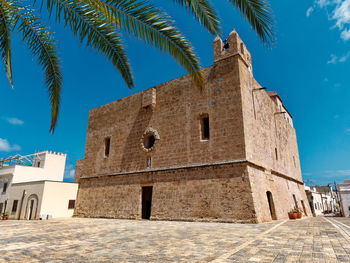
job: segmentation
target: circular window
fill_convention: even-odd
[[[151,128],[147,128],[145,132],[144,132],[140,141],[143,151],[147,153],[154,150],[155,147],[154,147],[157,142],[160,138],[159,134],[158,133],[155,129]]]
[[[154,146],[155,140],[156,140],[154,135],[151,133],[147,134],[144,138],[143,143],[144,148],[148,150],[152,148]]]

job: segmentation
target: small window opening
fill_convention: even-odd
[[[144,139],[143,144],[145,149],[150,149],[154,146],[155,140],[156,140],[154,135],[150,133],[151,134],[146,135]]]
[[[110,151],[110,138],[108,137],[109,138],[105,138],[105,157],[109,157]]]
[[[74,209],[75,207],[75,200],[69,200],[68,207],[68,209]]]
[[[151,168],[152,162],[152,161],[151,157],[148,157],[147,160],[147,168]]]
[[[275,148],[275,157],[277,161],[278,159],[278,155],[277,148]]]
[[[294,167],[296,167],[296,163],[294,155],[293,158]]]
[[[18,201],[19,200],[14,200],[13,202],[12,211],[13,213],[17,211]]]
[[[210,136],[209,118],[209,116],[208,115],[204,115],[203,117],[202,115],[201,122],[201,140],[209,140]]]
[[[225,50],[229,48],[229,43],[227,39],[225,40],[224,41],[224,46],[223,47]]]
[[[4,183],[3,189],[3,193],[6,193],[8,185],[8,183]]]
[[[243,55],[244,53],[244,44],[242,43],[240,44],[241,52]]]
[[[40,163],[41,164],[39,160],[37,163],[37,167],[40,167]]]

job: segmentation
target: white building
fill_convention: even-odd
[[[324,215],[323,214],[324,210],[324,206],[321,193],[317,192],[315,188],[313,187],[311,188],[307,186],[305,186],[305,189],[310,206],[312,212],[314,216]]]
[[[345,217],[349,217],[350,215],[350,180],[344,180],[344,184],[338,184],[338,191],[340,199],[340,202],[343,214]]]
[[[0,213],[7,212],[10,219],[44,219],[62,217],[69,217],[73,215],[78,187],[79,184],[63,182],[64,170],[65,169],[66,155],[62,153],[56,153],[46,151],[26,156],[21,156],[17,155],[4,159],[0,159]]]
[[[305,188],[308,198],[310,205],[314,215],[326,214],[335,213],[339,212],[339,208],[337,204],[337,198],[336,193],[335,193],[330,185],[326,186],[313,186],[309,187],[305,186]]]

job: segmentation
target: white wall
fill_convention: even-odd
[[[54,218],[66,217],[70,217],[73,215],[74,209],[68,209],[69,200],[76,200],[78,185],[77,183],[57,182],[51,182],[47,181],[45,184],[40,213],[42,215],[50,215]]]
[[[324,207],[322,203],[322,199],[320,194],[318,193],[313,192],[312,194],[313,198],[313,203],[314,209],[316,216],[321,215],[323,215]]]
[[[349,217],[350,215],[350,181],[345,179],[344,184],[339,184],[338,186],[342,209],[345,217]]]
[[[311,202],[313,213],[314,211],[315,216],[323,215],[324,207],[322,199],[321,194],[317,192],[315,188],[311,188],[307,186],[305,186],[305,189],[308,196],[308,201]]]
[[[3,175],[1,176],[0,177],[0,203],[4,204],[3,205],[3,210],[5,207],[5,201],[8,200],[9,196],[9,192],[11,187],[11,183],[12,177],[11,175]],[[5,193],[4,191],[4,184],[7,183],[7,188]],[[1,214],[1,210],[0,212]],[[8,207],[8,204],[7,205]]]
[[[40,167],[24,166],[16,165],[13,172],[13,179],[12,183],[21,183],[26,182],[48,180],[59,181],[63,181],[66,158],[66,155],[59,153],[57,154],[46,151],[47,152],[40,153],[39,155],[41,159],[40,162]],[[37,164],[38,160],[36,159],[33,165]]]
[[[26,183],[12,184],[11,188],[9,192],[10,197],[8,201],[7,211],[10,219],[20,219],[24,219],[26,215],[27,206],[28,202],[28,198],[34,194],[38,196],[39,202],[37,205],[37,212],[34,219],[39,219],[40,215],[40,209],[41,203],[44,187],[44,182],[42,181],[40,182],[34,182]],[[12,212],[12,209],[14,200],[18,200],[17,212]],[[23,198],[23,190],[26,193]],[[22,203],[22,198],[24,199]]]

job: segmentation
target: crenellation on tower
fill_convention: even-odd
[[[223,41],[219,36],[216,37],[213,42],[214,58],[214,63],[216,63],[220,61],[229,57],[238,56],[246,65],[250,71],[251,73],[252,71],[252,64],[251,55],[249,51],[244,43],[238,34],[234,29],[229,35],[227,39]]]

